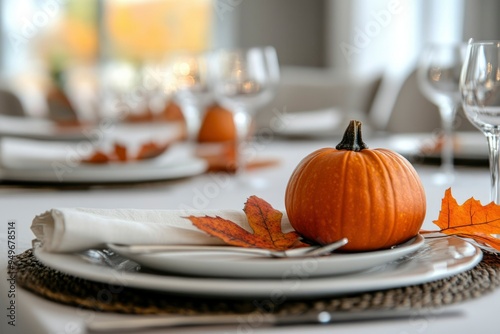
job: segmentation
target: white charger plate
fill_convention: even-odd
[[[372,267],[392,261],[414,252],[424,244],[424,239],[421,235],[417,236],[406,242],[390,249],[369,252],[355,253],[334,253],[328,256],[312,258],[278,258],[260,257],[250,254],[231,254],[212,251],[194,253],[182,252],[168,252],[144,254],[136,254],[126,251],[126,248],[111,244],[106,245],[111,250],[144,266],[169,273],[205,277],[256,278],[280,278],[297,268],[307,266],[314,269],[308,273],[308,277],[316,277],[337,275],[351,273],[368,269]]]
[[[479,248],[459,238],[453,237],[428,239],[422,247],[412,254],[391,262],[380,265],[364,271],[351,274],[311,278],[318,265],[313,261],[304,261],[288,271],[283,273],[282,277],[273,279],[245,279],[192,277],[133,271],[116,270],[112,268],[91,263],[84,259],[80,254],[48,253],[41,248],[35,248],[35,256],[44,264],[65,273],[86,279],[113,285],[189,295],[236,298],[240,297],[253,298],[264,298],[278,294],[287,298],[306,298],[331,296],[399,287],[429,282],[454,275],[472,268],[482,259],[482,253]],[[365,253],[366,258],[370,259],[370,253]]]

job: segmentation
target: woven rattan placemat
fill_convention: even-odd
[[[116,286],[112,287],[108,284],[91,281],[65,274],[44,265],[35,258],[31,249],[16,256],[9,270],[15,274],[17,285],[45,298],[61,303],[100,311],[136,314],[154,314],[167,313],[189,315],[194,314],[249,313],[253,312],[300,313],[310,309],[336,311],[355,311],[386,308],[411,308],[417,310],[433,308],[456,303],[483,295],[493,290],[500,285],[500,256],[485,251],[482,261],[472,269],[451,277],[424,284],[373,292],[362,293],[345,296],[302,300],[288,300],[284,299],[266,300],[251,299],[246,300],[203,298],[196,296],[184,296],[134,288]]]

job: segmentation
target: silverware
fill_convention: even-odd
[[[170,252],[213,252],[236,253],[240,253],[263,256],[280,258],[289,257],[314,257],[328,254],[337,249],[347,244],[349,239],[344,238],[333,243],[321,246],[314,246],[298,248],[282,251],[276,251],[264,249],[226,246],[189,245],[134,245],[112,244],[108,244],[107,247],[116,252],[125,256],[128,254],[144,254]]]
[[[139,264],[133,261],[126,258],[119,254],[107,249],[89,249],[79,253],[80,257],[86,261],[93,264],[109,267],[119,271],[136,271],[140,268]]]
[[[259,326],[280,326],[306,324],[323,324],[366,321],[401,319],[408,318],[413,319],[427,317],[457,316],[463,314],[459,311],[425,310],[401,309],[385,310],[359,311],[352,312],[342,311],[337,312],[315,311],[297,315],[293,314],[287,315],[259,314]],[[166,329],[180,327],[215,326],[220,325],[241,325],[246,323],[247,319],[254,319],[255,314],[250,314],[246,316],[241,314],[233,314],[229,315],[208,315],[186,316],[140,316],[110,320],[97,320],[87,324],[87,333],[122,333],[134,331],[143,331],[147,329]]]

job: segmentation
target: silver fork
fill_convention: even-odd
[[[79,255],[86,261],[95,264],[112,268],[119,271],[137,271],[140,267],[137,263],[131,260],[125,258],[119,254],[109,250],[105,249],[89,249],[79,253]]]
[[[299,257],[315,257],[329,254],[335,250],[347,244],[349,239],[343,238],[335,242],[321,246],[314,246],[298,248],[282,251],[278,251],[256,248],[235,247],[227,246],[190,245],[134,245],[108,244],[107,247],[116,252],[125,256],[128,254],[145,254],[169,252],[184,252],[182,253],[191,252],[213,252],[236,253],[240,253],[270,257],[280,258]]]

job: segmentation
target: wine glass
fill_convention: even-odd
[[[220,104],[232,112],[237,135],[236,160],[236,171],[240,173],[245,168],[247,160],[242,149],[249,137],[251,122],[257,108],[269,103],[273,96],[280,77],[279,65],[276,50],[270,46],[265,47],[255,47],[247,49],[222,49],[215,51],[213,59],[214,79],[213,89],[215,97]]]
[[[186,123],[187,137],[189,141],[194,141],[198,133],[201,124],[202,112],[213,100],[213,96],[211,88],[212,81],[210,63],[210,52],[204,52],[197,53],[193,52],[183,52],[171,56],[168,61],[167,70],[164,84],[166,93],[173,96],[174,100],[179,104],[183,113]]]
[[[438,106],[440,114],[443,133],[441,152],[441,171],[434,178],[435,184],[451,184],[455,178],[453,145],[453,125],[457,110],[460,104],[459,79],[465,53],[465,44],[430,44],[425,47],[420,60],[417,73],[418,82],[420,89],[426,98]]]
[[[467,54],[460,77],[460,88],[462,103],[466,116],[472,124],[481,130],[487,138],[489,150],[489,158],[491,178],[491,190],[490,197],[496,204],[500,204],[500,182],[499,178],[500,162],[499,158],[500,142],[500,41],[481,41],[475,42],[469,41]]]

